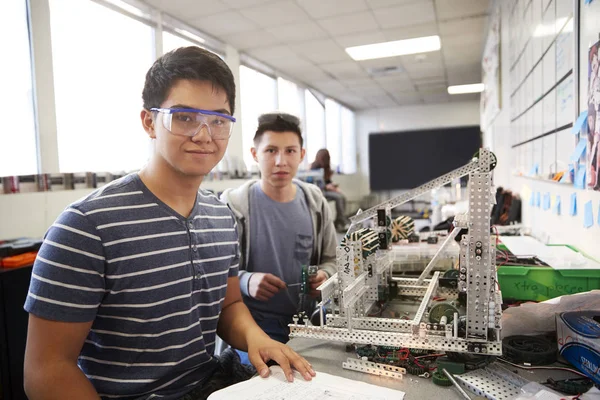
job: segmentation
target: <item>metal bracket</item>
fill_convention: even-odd
[[[353,370],[361,372],[368,373],[374,375],[390,377],[391,378],[401,380],[403,379],[403,375],[406,374],[406,369],[389,365],[381,364],[363,360],[358,359],[348,358],[342,365],[344,369]]]

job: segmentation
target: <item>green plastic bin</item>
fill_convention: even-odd
[[[543,301],[560,296],[600,289],[600,269],[574,269],[556,270],[550,267],[530,266],[505,266],[498,267],[498,281],[503,298],[522,301]],[[573,250],[585,254],[572,246],[565,245]],[[499,245],[499,249],[506,249],[503,245]]]

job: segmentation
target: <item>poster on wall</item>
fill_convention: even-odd
[[[500,111],[501,107],[500,68],[500,17],[498,7],[491,16],[489,33],[487,39],[484,50],[482,62],[482,81],[484,88],[480,98],[481,124],[482,130],[485,131],[493,121]]]
[[[587,136],[587,164],[588,188],[595,190],[600,191],[600,112],[599,108],[600,104],[600,76],[599,59],[598,54],[600,45],[600,41],[591,46],[589,51],[588,62],[588,118],[587,125],[588,129]]]

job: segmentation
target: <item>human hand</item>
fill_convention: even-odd
[[[292,367],[298,371],[303,376],[305,380],[309,381],[316,375],[310,363],[289,347],[281,343],[271,339],[266,335],[255,335],[248,343],[248,354],[249,360],[263,378],[267,377],[270,372],[266,364],[270,360],[277,362],[284,372],[286,377],[289,382],[293,382],[293,374]]]
[[[325,189],[329,191],[337,191],[337,186],[332,183],[328,183],[327,185],[326,183]]]
[[[309,277],[310,291],[310,296],[315,298],[319,296],[319,291],[316,290],[318,286],[319,286],[328,279],[327,275],[324,271],[320,270],[314,275]]]
[[[253,273],[249,280],[249,284],[248,291],[250,296],[260,301],[267,301],[282,289],[286,288],[286,283],[273,274],[267,273]]]

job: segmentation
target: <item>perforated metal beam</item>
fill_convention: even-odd
[[[420,349],[428,349],[433,350],[469,353],[476,353],[468,350],[470,345],[477,344],[481,350],[478,354],[498,355],[502,355],[502,347],[501,342],[488,342],[484,340],[468,340],[461,338],[447,338],[443,336],[434,335],[416,336],[411,333],[383,332],[358,329],[349,330],[344,328],[318,327],[290,324],[290,337],[300,337],[331,341],[335,341],[359,344],[369,344],[382,346],[405,347]]]
[[[373,375],[384,376],[400,380],[403,378],[403,374],[406,374],[406,370],[404,368],[383,364],[376,363],[368,361],[357,359],[348,358],[347,361],[342,364],[343,368],[371,374]]]
[[[352,224],[357,224],[371,218],[376,217],[378,209],[391,209],[403,204],[425,193],[451,182],[454,179],[459,178],[479,169],[479,160],[473,160],[468,164],[430,181],[416,188],[394,198],[381,203],[380,204],[349,218]]]

